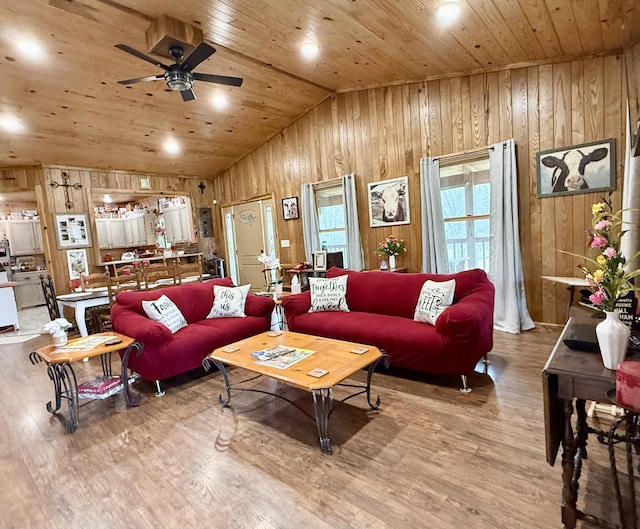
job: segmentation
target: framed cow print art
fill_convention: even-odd
[[[614,190],[616,186],[616,152],[615,139],[613,138],[573,146],[541,151],[536,154],[537,178],[537,192],[538,198],[551,197],[575,194]]]
[[[389,226],[405,224],[410,224],[409,195],[408,180],[407,176],[397,178],[368,184],[368,195],[369,205],[370,227],[376,227]]]

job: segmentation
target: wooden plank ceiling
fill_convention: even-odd
[[[25,0],[0,3],[0,36],[3,52],[0,61],[0,117],[17,116],[25,126],[23,134],[11,135],[1,129],[0,166],[8,167],[41,163],[205,177],[220,173],[335,91],[346,91],[533,63],[609,52],[622,48],[622,0],[465,0],[461,18],[450,27],[440,27],[434,14],[437,0],[183,0]],[[219,50],[195,71],[243,77],[244,85],[238,89],[195,81],[196,101],[183,102],[178,94],[170,92],[162,80],[124,87],[117,80],[157,74],[159,69],[113,47],[120,42],[147,53],[145,32],[153,19],[164,14],[201,28],[205,39]],[[21,36],[36,37],[46,50],[39,62],[20,55],[15,46]],[[307,62],[299,55],[299,45],[308,39],[321,46],[318,58]],[[162,143],[171,136],[183,146],[180,154],[172,156],[162,151]],[[215,110],[209,101],[215,93],[225,93],[230,103],[225,111]]]

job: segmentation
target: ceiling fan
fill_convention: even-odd
[[[181,46],[173,46],[168,50],[175,63],[171,65],[166,65],[151,57],[132,48],[125,44],[114,45],[119,49],[157,66],[163,69],[165,73],[144,77],[117,81],[121,84],[126,85],[163,79],[171,90],[180,91],[183,101],[191,101],[197,99],[192,89],[193,82],[196,80],[233,86],[242,86],[243,78],[224,76],[193,72],[192,70],[214,53],[216,49],[202,41],[180,64],[184,51]]]

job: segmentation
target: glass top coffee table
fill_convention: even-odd
[[[316,421],[322,452],[331,453],[331,446],[328,434],[328,418],[333,409],[333,388],[338,385],[356,388],[354,392],[339,402],[343,402],[358,395],[366,393],[367,401],[371,409],[377,409],[380,404],[379,395],[373,403],[369,389],[373,372],[380,360],[389,367],[389,356],[373,346],[286,331],[269,331],[216,349],[202,362],[207,371],[214,364],[220,371],[225,381],[226,397],[219,396],[220,403],[227,407],[231,398],[231,391],[250,391],[269,394],[287,401],[295,406]],[[279,382],[305,390],[312,394],[315,418],[311,416],[294,402],[281,395],[258,389],[238,386],[260,376],[266,376]],[[231,386],[226,367],[228,365],[244,369],[254,374],[250,377]],[[342,382],[363,368],[368,368],[366,385]],[[278,346],[289,349],[281,355],[282,349],[276,350]],[[253,354],[265,351],[259,359]]]

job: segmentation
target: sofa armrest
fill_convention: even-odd
[[[294,317],[308,312],[311,306],[310,291],[307,290],[301,293],[287,296],[282,299],[282,303],[286,317]]]
[[[115,331],[140,341],[145,344],[161,343],[171,338],[172,334],[168,328],[156,321],[141,315],[134,311],[123,309],[116,304],[112,309],[112,324]]]
[[[436,331],[448,337],[454,342],[474,345],[474,349],[478,346],[491,349],[493,341],[493,311],[494,301],[493,292],[481,291],[468,295],[442,312],[436,321]]]
[[[264,296],[260,296],[253,294],[248,294],[245,305],[245,315],[250,316],[263,317],[270,318],[275,306],[274,300],[270,297]]]

